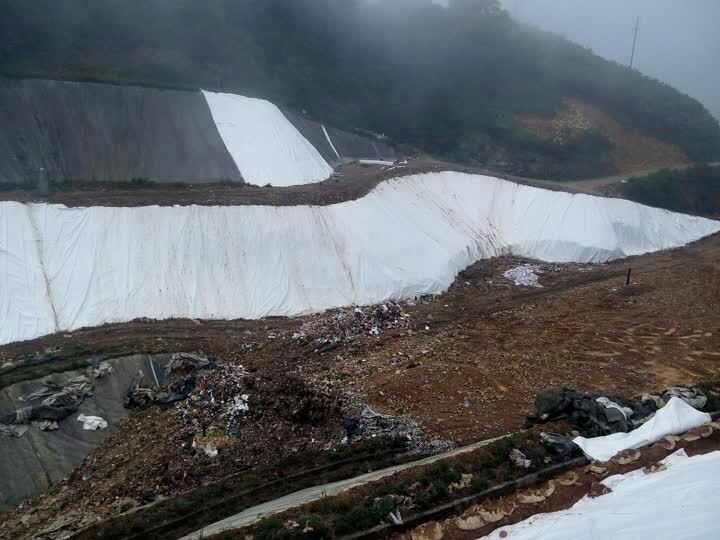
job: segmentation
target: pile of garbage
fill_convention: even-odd
[[[544,389],[535,396],[535,413],[527,417],[526,427],[561,419],[567,419],[570,424],[587,436],[592,437],[629,432],[639,427],[652,418],[657,410],[665,406],[673,397],[677,397],[696,409],[703,410],[708,403],[708,397],[702,389],[693,385],[678,385],[669,387],[657,394],[645,394],[638,400],[627,400],[617,396],[590,394],[567,388],[552,387]],[[542,433],[541,439],[544,445],[556,453],[568,456],[579,452],[579,448],[567,437],[553,433]]]
[[[360,336],[378,336],[392,329],[406,329],[410,327],[410,316],[402,308],[401,304],[393,302],[386,303],[363,308],[359,307],[353,307],[336,309],[303,323],[299,331],[291,337],[295,340],[311,341],[317,344],[334,344],[353,340]]]
[[[343,420],[343,428],[345,433],[341,443],[350,444],[363,440],[381,437],[391,439],[400,438],[407,442],[408,453],[420,455],[430,455],[446,451],[452,448],[453,444],[449,441],[436,439],[429,439],[422,428],[415,421],[405,417],[380,414],[368,406],[363,406],[360,414],[346,414]]]
[[[236,435],[239,429],[241,421],[250,413],[251,396],[246,381],[250,373],[241,365],[226,363],[220,363],[211,372],[199,374],[195,386],[184,401],[176,406],[176,410],[185,431],[193,435],[201,432],[206,437],[208,430],[214,431],[219,430],[229,435]]]
[[[528,417],[528,425],[563,418],[567,418],[571,424],[591,436],[598,436],[621,432],[627,432],[641,425],[650,418],[659,407],[657,403],[651,399],[643,401],[631,401],[615,396],[605,396],[585,393],[567,388],[550,387],[541,391],[535,397],[535,414]]]
[[[74,377],[62,383],[46,380],[40,386],[29,393],[20,397],[19,400],[31,404],[4,415],[0,415],[0,435],[22,437],[31,425],[45,431],[54,431],[60,428],[58,423],[77,411],[80,405],[88,396],[92,396],[94,392],[94,380],[105,376],[113,372],[113,368],[109,363],[95,360],[87,369],[87,374]]]
[[[212,370],[215,365],[215,359],[189,353],[174,353],[166,368],[159,375],[153,367],[153,376],[157,386],[148,386],[144,385],[145,375],[142,371],[138,372],[128,388],[123,403],[126,408],[144,407],[153,404],[167,405],[187,399],[196,387],[198,376],[202,377],[204,370]],[[167,383],[160,385],[160,381]]]

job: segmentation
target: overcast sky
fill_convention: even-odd
[[[701,101],[716,117],[720,120],[720,0],[500,0],[515,18],[557,33],[592,49],[596,54],[623,63],[629,63],[636,16],[641,18],[634,66],[646,74],[664,81]]]

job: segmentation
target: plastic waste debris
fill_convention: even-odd
[[[83,430],[93,431],[106,429],[108,427],[108,423],[103,418],[96,416],[87,416],[81,413],[76,420],[83,423]]]

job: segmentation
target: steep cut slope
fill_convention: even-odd
[[[51,184],[70,182],[128,182],[140,180],[164,183],[195,184],[229,182],[284,186],[323,181],[333,173],[333,166],[360,159],[394,159],[395,153],[389,146],[368,138],[334,129],[298,115],[282,111],[268,101],[236,95],[194,91],[163,90],[92,83],[6,79],[0,78],[0,184],[16,184],[32,188],[44,181]]]
[[[218,133],[203,97],[199,92],[191,92],[85,83],[38,80],[13,80],[0,78],[0,183],[36,184],[41,177],[55,183],[69,180],[126,181],[141,178],[159,182],[188,182],[201,183],[225,180],[240,182],[242,178]]]
[[[360,159],[390,161],[394,161],[398,158],[395,150],[385,141],[379,140],[377,136],[368,135],[364,136],[345,131],[319,123],[287,110],[282,110],[285,116],[312,144],[329,164],[334,167]]]
[[[557,262],[597,262],[679,246],[720,230],[720,222],[663,211],[626,201],[542,190],[489,177],[447,172],[406,177],[383,183],[362,199],[323,207],[214,207],[66,208],[58,205],[1,203],[0,238],[10,238],[11,216],[29,211],[24,227],[35,227],[40,243],[12,241],[0,246],[1,266],[11,269],[0,278],[14,280],[20,286],[1,289],[3,342],[33,338],[45,333],[144,317],[161,319],[175,317],[226,319],[301,314],[344,305],[373,303],[441,292],[450,285],[457,272],[480,259],[508,253]]]

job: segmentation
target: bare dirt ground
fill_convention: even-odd
[[[383,167],[353,163],[340,167],[332,178],[319,183],[285,187],[262,187],[246,185],[152,185],[133,188],[101,183],[77,185],[72,188],[57,189],[47,196],[31,190],[14,190],[0,191],[0,201],[41,202],[64,205],[70,207],[105,206],[120,207],[190,205],[213,206],[263,205],[276,206],[311,205],[323,206],[361,198],[383,181],[400,176],[442,171],[453,171],[493,176],[528,185],[554,190],[578,193],[613,195],[607,188],[629,178],[634,174],[644,175],[657,170],[644,167],[629,169],[627,174],[595,179],[568,181],[535,180],[477,168],[462,166],[429,158],[411,159],[406,166]]]
[[[0,200],[9,200],[21,202],[45,202],[65,205],[69,207],[98,206],[128,207],[152,205],[168,206],[177,205],[229,206],[252,205],[290,206],[295,205],[327,205],[359,198],[365,195],[381,181],[400,175],[446,170],[472,171],[467,168],[426,159],[412,160],[406,167],[387,170],[383,167],[353,163],[340,167],[332,178],[318,183],[284,187],[261,187],[243,184],[239,185],[226,184],[220,185],[152,185],[133,188],[100,183],[81,185],[56,190],[51,194],[43,196],[34,191],[18,190],[0,192]]]
[[[531,133],[543,139],[561,142],[568,136],[574,136],[590,130],[596,130],[603,134],[613,145],[612,157],[615,174],[632,174],[640,171],[655,170],[665,167],[678,166],[688,163],[688,158],[678,147],[662,141],[645,136],[636,131],[624,127],[599,108],[574,98],[567,98],[563,109],[553,118],[525,117],[518,118],[521,124]]]

